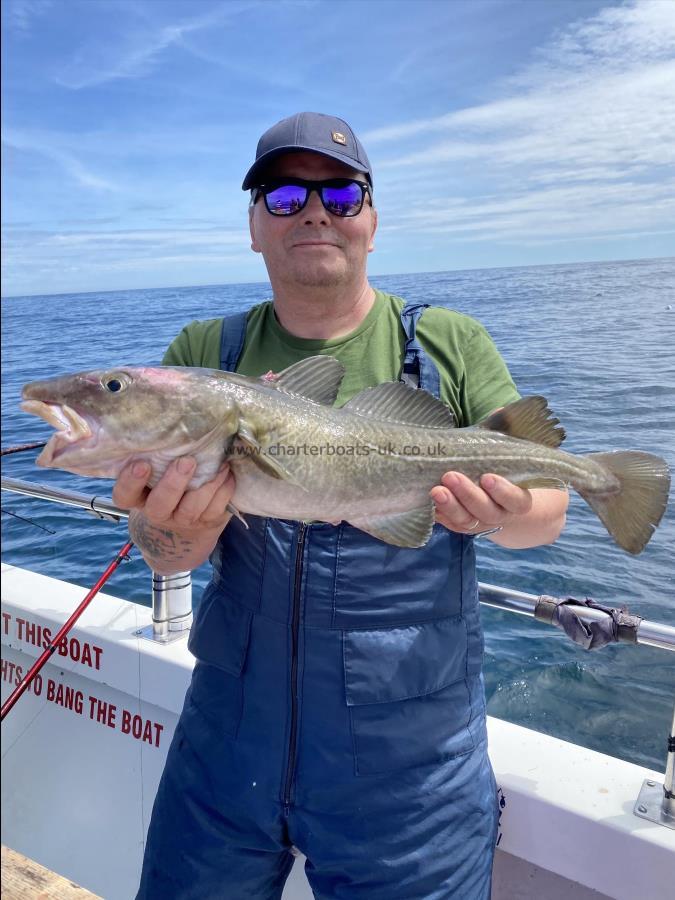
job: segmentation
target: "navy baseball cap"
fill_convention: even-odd
[[[296,151],[310,151],[335,159],[359,171],[364,172],[371,187],[373,182],[370,163],[363,147],[351,128],[344,120],[320,113],[302,112],[282,120],[273,126],[263,134],[258,143],[255,162],[246,175],[242,185],[242,190],[247,190],[260,184],[260,177],[267,165],[278,157],[286,153]]]

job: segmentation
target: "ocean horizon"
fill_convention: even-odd
[[[571,267],[597,265],[667,261],[675,259],[675,257],[654,256],[656,257],[639,257],[627,259],[593,260],[565,262],[494,266],[434,270],[430,271],[369,274],[369,280],[376,280],[392,278],[405,278],[417,275],[429,275],[438,276],[450,274],[521,269],[540,269],[555,266],[567,266]],[[252,281],[190,283],[186,284],[173,284],[139,287],[123,287],[103,290],[99,289],[82,291],[62,291],[54,293],[39,292],[16,294],[0,294],[0,300],[14,300],[41,297],[85,296],[90,295],[114,294],[120,292],[166,290],[188,290],[206,288],[228,287],[233,285],[264,286],[271,290],[270,280]]]

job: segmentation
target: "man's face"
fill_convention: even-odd
[[[357,216],[341,218],[326,211],[317,192],[312,192],[305,207],[298,213],[288,216],[273,216],[266,210],[264,200],[260,197],[250,212],[250,227],[253,250],[263,254],[271,281],[291,285],[326,287],[336,286],[365,276],[367,255],[373,248],[373,239],[377,223],[377,214],[370,204],[370,198],[367,194],[362,209]],[[307,180],[318,180],[347,177],[365,181],[365,175],[335,160],[311,152],[292,152],[277,159],[266,172],[266,177],[297,177]]]

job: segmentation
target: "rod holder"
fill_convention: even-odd
[[[162,575],[152,572],[152,639],[164,643],[180,638],[189,632],[192,622],[192,588],[191,571],[167,575]]]

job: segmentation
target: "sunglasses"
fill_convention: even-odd
[[[353,217],[361,212],[366,192],[372,197],[370,186],[365,182],[344,178],[338,178],[319,181],[312,181],[296,178],[279,178],[270,181],[253,189],[251,203],[254,204],[262,194],[266,208],[270,214],[277,216],[290,216],[299,212],[306,206],[313,189],[317,192],[326,211],[338,217]]]

